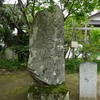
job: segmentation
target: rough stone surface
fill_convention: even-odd
[[[66,89],[62,90],[58,89],[59,86],[57,87],[54,87],[53,90],[51,88],[53,87],[48,87],[48,85],[46,85],[41,88],[42,87],[34,84],[34,87],[30,86],[31,90],[29,88],[27,99],[30,100],[69,100],[69,91],[67,89],[65,90]],[[56,89],[55,88],[58,88],[56,90],[58,91],[52,91]]]
[[[79,88],[80,98],[79,96],[80,100],[97,100],[97,64],[95,63],[89,62],[85,62],[80,64],[79,76],[80,78],[79,77],[80,83],[78,84],[80,84]]]
[[[40,95],[35,95],[32,93],[28,93],[28,100],[69,100],[69,97],[66,92],[66,96],[62,94],[60,94],[52,93],[48,95],[47,93],[43,93]]]
[[[64,21],[63,14],[59,7],[57,6],[56,5],[53,13],[48,12],[47,8],[37,13],[35,17],[33,28],[33,33],[30,34],[30,52],[28,64],[29,71],[30,71],[33,78],[42,83],[44,83],[50,85],[55,85],[60,84],[65,80],[65,76],[64,59],[63,42],[63,25]]]

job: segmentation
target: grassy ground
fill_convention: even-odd
[[[70,95],[70,100],[78,100],[79,96],[79,91],[78,93],[79,88],[78,90],[79,85],[78,74],[66,74],[66,82]]]
[[[5,70],[1,70],[0,73],[0,100],[27,100],[27,91],[31,83],[32,83],[32,79],[29,74],[28,71],[23,71],[9,72]]]
[[[67,74],[66,77],[66,83],[68,88],[70,92],[70,100],[79,100],[79,77],[78,73],[76,74]],[[97,97],[98,99],[96,100],[100,100],[100,72],[97,76]]]
[[[27,70],[21,71],[9,72],[4,69],[0,69],[0,100],[27,100],[27,91],[32,82],[32,78],[30,76],[29,72]],[[66,83],[70,92],[70,100],[78,100],[79,95],[78,88],[79,87],[78,82],[79,84],[78,80],[79,82],[78,78],[78,74],[67,74],[66,77]],[[98,100],[100,100],[100,74],[98,74]]]

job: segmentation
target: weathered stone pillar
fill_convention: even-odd
[[[63,14],[59,7],[60,6],[55,6],[53,14],[46,9],[43,10],[37,13],[36,15],[33,24],[34,22],[33,29],[33,33],[30,34],[30,48],[29,50],[30,52],[28,64],[28,68],[30,72],[32,77],[37,81],[41,83],[47,84],[50,85],[58,85],[62,83],[65,79],[64,57],[63,44],[63,27],[64,21]]]

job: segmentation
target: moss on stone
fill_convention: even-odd
[[[66,85],[64,83],[60,85],[47,85],[39,84],[35,84],[31,85],[28,91],[30,93],[32,93],[38,95],[42,93],[50,94],[51,93],[64,94],[66,94],[68,90]]]

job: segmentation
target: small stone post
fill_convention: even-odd
[[[80,64],[79,73],[79,82],[80,80],[79,85],[79,100],[97,100],[97,64],[92,62],[84,62]]]

